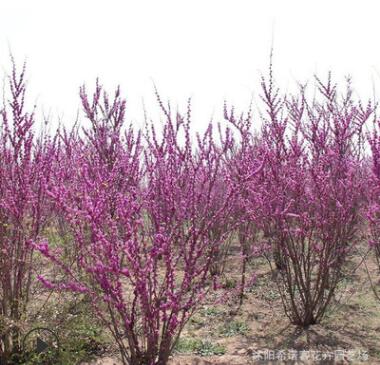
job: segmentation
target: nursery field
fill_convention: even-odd
[[[376,103],[357,100],[349,78],[344,86],[335,84],[330,73],[324,81],[315,76],[314,86],[299,85],[298,94],[283,93],[276,86],[271,65],[260,86],[262,111],[256,114],[251,106],[241,113],[225,102],[222,120],[209,122],[203,130],[193,130],[191,99],[184,111],[176,110],[154,90],[161,116],[159,120],[146,119],[142,129],[128,123],[128,105],[119,88],[109,94],[97,79],[92,93],[84,84],[79,91],[82,114],[71,129],[61,124],[52,132],[48,120],[38,126],[38,112],[27,103],[25,66],[19,70],[13,62],[13,69],[5,79],[3,101],[0,111],[0,365],[87,364],[147,365],[300,363],[313,364],[380,363],[380,122]]]
[[[290,324],[283,313],[281,300],[276,292],[276,280],[268,268],[268,263],[262,258],[249,263],[249,271],[257,273],[257,282],[245,290],[245,299],[241,307],[236,293],[232,292],[228,297],[219,292],[219,300],[215,300],[215,294],[204,303],[186,326],[169,362],[170,365],[204,365],[208,364],[231,365],[282,363],[286,360],[290,363],[299,364],[375,364],[380,363],[380,304],[374,295],[365,265],[359,265],[368,251],[366,246],[362,245],[357,253],[349,259],[351,272],[340,285],[339,292],[333,300],[332,308],[321,323],[306,329]],[[118,350],[111,338],[96,317],[89,317],[84,305],[74,316],[70,311],[69,299],[63,295],[51,302],[45,312],[49,315],[43,318],[39,324],[57,329],[62,338],[62,345],[67,353],[72,353],[67,358],[67,363],[76,363],[84,365],[117,365],[122,364],[117,354]],[[239,264],[239,257],[232,255],[222,285],[234,289],[240,279],[233,267]],[[379,277],[377,267],[373,256],[369,254],[365,261],[369,272],[377,283]],[[61,325],[69,317],[71,324]],[[67,307],[61,303],[66,302]]]
[[[222,281],[224,287],[205,301],[186,326],[168,364],[229,364],[234,365],[271,363],[279,363],[283,360],[291,361],[296,355],[298,360],[292,363],[320,364],[333,363],[380,363],[380,302],[375,298],[367,270],[374,279],[374,286],[379,277],[375,260],[365,245],[361,245],[356,253],[349,258],[350,273],[341,284],[332,304],[332,308],[321,323],[306,329],[290,324],[283,313],[281,301],[276,291],[276,279],[271,272],[266,259],[256,259],[249,263],[249,272],[256,273],[257,277],[256,283],[245,289],[245,299],[240,307],[236,288],[240,278],[234,267],[239,265],[239,256],[232,254],[229,258],[229,263]],[[96,317],[89,315],[88,303],[75,301],[71,295],[61,294],[49,301],[37,322],[39,326],[55,328],[61,339],[62,352],[61,356],[67,363],[117,365],[122,364],[117,354],[118,350],[109,334]],[[48,294],[42,287],[36,298],[44,297]],[[226,297],[224,288],[230,289]],[[36,305],[37,309],[42,301],[38,300]],[[361,264],[365,256],[365,265]]]

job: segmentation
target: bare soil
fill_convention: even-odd
[[[183,345],[171,358],[170,365],[213,365],[274,364],[380,364],[380,302],[374,295],[373,288],[380,289],[379,276],[374,258],[370,255],[366,256],[365,264],[358,265],[363,261],[360,254],[351,257],[352,272],[341,284],[331,307],[321,323],[305,329],[289,324],[289,320],[284,313],[280,297],[277,293],[276,286],[267,262],[263,259],[256,259],[250,266],[250,273],[257,273],[257,281],[253,286],[247,289],[242,307],[238,308],[237,297],[220,298],[217,304],[213,298],[201,308],[187,325],[181,337]],[[236,257],[229,260],[229,267],[225,275],[226,283],[233,286],[235,282],[239,282],[239,275],[236,269],[240,263]],[[82,365],[120,365],[116,355],[109,354],[89,362],[82,362]],[[213,346],[194,351],[185,344],[196,340],[205,342]],[[216,349],[223,349],[219,355],[211,354]],[[373,281],[372,285],[367,272],[367,268]],[[363,246],[362,253],[367,250]]]

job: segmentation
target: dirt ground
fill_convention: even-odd
[[[380,289],[378,282],[379,277],[374,258],[369,255],[364,263],[355,269],[362,260],[359,254],[351,257],[352,274],[341,284],[331,307],[321,323],[304,329],[291,325],[283,310],[281,300],[276,290],[275,283],[267,263],[264,259],[256,259],[249,269],[257,274],[257,282],[246,290],[246,297],[242,306],[236,313],[237,301],[232,298],[225,299],[216,304],[213,299],[199,310],[186,326],[176,351],[170,361],[170,365],[207,365],[280,364],[380,364],[380,302],[374,295],[366,267],[371,275],[374,286]],[[121,364],[113,354],[108,354],[90,362],[82,362],[81,365],[117,365]],[[226,273],[227,284],[233,287],[239,277],[231,271]],[[231,262],[231,267],[239,262]],[[363,246],[362,253],[367,250]]]

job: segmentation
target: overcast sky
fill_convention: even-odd
[[[365,97],[371,96],[373,80],[380,88],[380,4],[378,0],[345,1],[335,0],[302,1],[237,0],[151,0],[102,0],[67,0],[63,1],[45,0],[0,0],[0,65],[3,71],[9,70],[9,49],[19,63],[27,59],[30,90],[29,97],[54,118],[60,117],[70,125],[78,108],[78,87],[85,81],[90,88],[98,75],[110,91],[119,83],[127,98],[129,109],[128,119],[138,122],[142,120],[142,99],[152,116],[157,110],[153,95],[153,81],[164,98],[169,98],[174,105],[184,105],[188,96],[193,98],[194,121],[197,126],[203,126],[213,115],[219,118],[224,98],[242,108],[248,105],[252,95],[257,102],[260,75],[267,71],[270,47],[273,41],[275,74],[280,84],[285,88],[296,80],[305,81],[316,72],[323,77],[331,69],[339,80],[346,74],[352,74],[357,92]]]

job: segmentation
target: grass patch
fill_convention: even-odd
[[[220,316],[225,313],[224,312],[215,307],[209,307],[202,309],[200,312],[201,315],[205,317],[215,317]]]
[[[202,356],[223,355],[226,351],[225,347],[220,344],[202,340],[198,339],[188,338],[180,338],[175,347],[175,352],[185,354],[196,354]]]
[[[232,337],[237,335],[241,335],[243,336],[248,334],[249,330],[249,328],[245,322],[237,321],[233,321],[224,325],[220,330],[220,335],[224,337]]]
[[[89,360],[104,353],[111,341],[104,328],[91,311],[90,305],[84,300],[75,301],[68,299],[64,303],[51,301],[48,306],[44,308],[43,315],[40,321],[36,322],[33,327],[44,327],[51,328],[57,335],[59,339],[59,351],[53,350],[47,350],[40,354],[23,354],[22,359],[18,360],[17,364],[38,365],[45,364],[64,365],[77,364],[81,361],[85,360]]]

